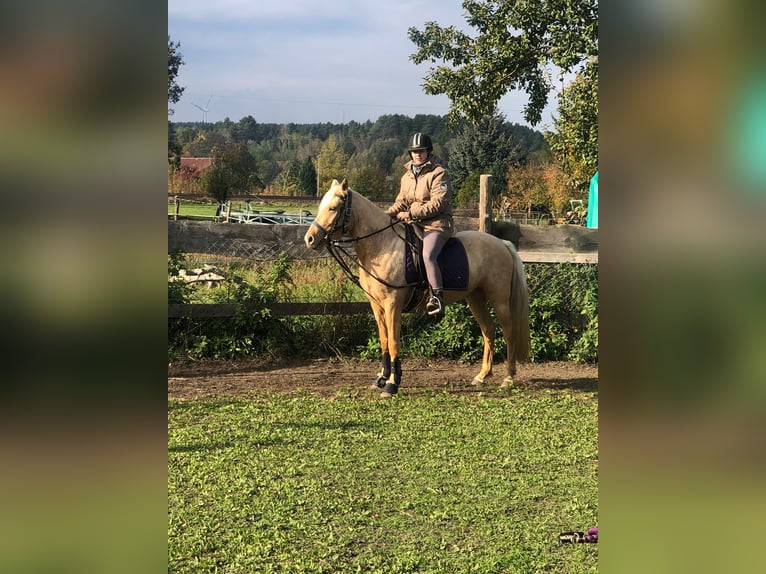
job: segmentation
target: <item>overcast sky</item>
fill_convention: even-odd
[[[337,123],[374,121],[381,115],[447,114],[450,101],[445,95],[426,95],[421,87],[429,64],[414,65],[409,58],[416,48],[406,35],[410,26],[422,29],[427,21],[436,21],[442,26],[453,25],[472,33],[462,16],[462,0],[168,0],[168,31],[173,42],[179,42],[184,62],[176,81],[185,88],[182,99],[174,105],[173,121],[201,121],[204,113],[192,104],[208,108],[206,121],[217,122],[228,117],[235,122],[250,114],[260,123]],[[521,116],[527,95],[513,91],[500,100],[499,109],[511,122],[528,125]],[[535,129],[550,125],[555,102],[544,111],[542,122]]]

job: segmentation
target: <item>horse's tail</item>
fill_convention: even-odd
[[[513,358],[517,361],[525,361],[529,358],[530,346],[529,313],[529,296],[525,271],[520,256],[511,242],[505,242],[513,258],[513,274],[511,280],[510,305],[512,321],[511,334]]]

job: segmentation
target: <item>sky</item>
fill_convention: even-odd
[[[179,42],[183,61],[176,82],[185,89],[180,101],[173,105],[172,121],[222,121],[227,117],[235,122],[250,114],[260,123],[338,123],[374,121],[383,114],[401,114],[412,117],[417,114],[447,115],[451,100],[445,95],[426,95],[422,86],[430,64],[415,65],[410,59],[417,47],[406,37],[409,26],[423,29],[426,22],[435,21],[442,26],[454,25],[467,32],[473,32],[463,20],[462,0],[256,0],[168,0],[168,32],[173,42]],[[523,109],[528,97],[522,92],[510,92],[497,105],[508,121],[524,125]],[[556,100],[552,99],[535,130],[551,127]]]

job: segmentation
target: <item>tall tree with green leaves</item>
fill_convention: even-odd
[[[172,42],[171,38],[168,34],[168,103],[178,103],[185,88],[178,85],[177,81],[177,77],[180,67],[184,63],[182,54],[178,50],[181,44]],[[172,115],[174,111],[172,108],[168,108],[168,115]]]
[[[301,164],[298,173],[298,191],[304,195],[315,196],[318,194],[317,183],[317,172],[312,159],[311,156],[307,156]]]
[[[479,188],[473,183],[477,174],[485,173],[493,175],[493,189],[495,193],[502,193],[506,187],[506,174],[508,166],[523,159],[524,151],[512,137],[510,125],[506,123],[502,114],[496,112],[483,118],[477,124],[465,124],[460,134],[455,138],[450,155],[448,167],[456,197],[456,204],[461,207],[475,203],[479,197]]]
[[[321,148],[317,157],[317,163],[316,168],[320,187],[319,192],[321,194],[329,188],[333,179],[341,179],[347,176],[349,155],[343,149],[335,135],[331,134]]]
[[[368,198],[381,200],[386,199],[394,199],[388,192],[388,183],[386,179],[386,173],[380,166],[368,165],[352,169],[348,178],[350,187],[357,191]]]
[[[430,68],[425,78],[424,91],[428,94],[445,94],[452,100],[448,120],[453,123],[463,116],[475,124],[492,112],[500,98],[511,90],[523,90],[529,98],[524,110],[524,118],[534,126],[540,122],[543,110],[548,103],[552,85],[550,74],[552,68],[557,68],[561,74],[577,71],[590,59],[598,56],[598,0],[463,0],[465,22],[477,32],[472,37],[453,26],[442,27],[435,21],[426,22],[424,29],[409,28],[408,37],[418,48],[410,59],[416,64],[442,61],[441,65]]]
[[[547,133],[546,138],[559,164],[568,177],[573,187],[581,192],[587,192],[590,182],[598,167],[598,63],[593,61],[564,89],[559,97],[558,114],[554,119],[556,133]]]
[[[180,43],[173,43],[168,34],[168,103],[178,103],[185,88],[178,85],[177,81],[177,77],[180,67],[183,63],[182,55],[178,50]],[[172,165],[174,170],[180,166],[180,159],[181,147],[175,139],[175,131],[169,119],[168,120],[168,155],[174,157]],[[168,106],[168,116],[173,115],[174,109]]]
[[[250,154],[246,145],[241,143],[228,143],[213,148],[213,163],[208,169],[204,171],[201,178],[205,191],[217,200],[224,203],[230,194],[248,194],[256,187],[263,187],[256,172],[257,168],[255,158]]]

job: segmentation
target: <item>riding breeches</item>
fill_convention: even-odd
[[[423,256],[426,273],[429,284],[433,290],[443,290],[442,275],[439,266],[437,262],[437,258],[445,244],[448,238],[445,234],[438,232],[427,232],[423,238]]]

